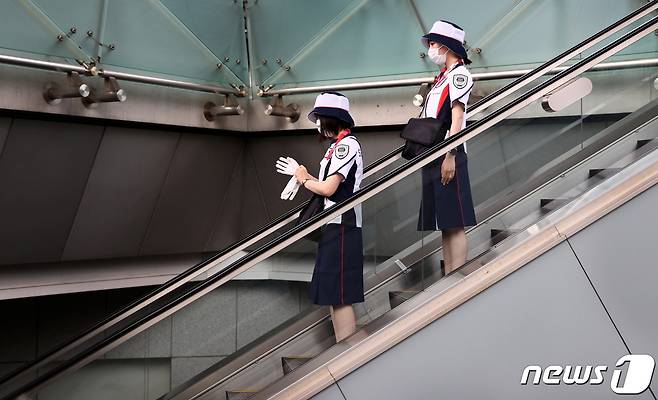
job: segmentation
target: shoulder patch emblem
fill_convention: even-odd
[[[453,85],[458,89],[462,89],[466,87],[468,80],[468,78],[464,75],[461,74],[457,74],[453,76]]]
[[[345,158],[347,156],[349,152],[349,147],[346,145],[342,144],[337,146],[334,152],[336,158],[341,159]]]

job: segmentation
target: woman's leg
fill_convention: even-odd
[[[330,311],[335,334],[337,343],[349,336],[356,331],[356,319],[354,310],[351,304],[345,305],[336,305],[330,306]]]
[[[453,229],[446,229],[442,230],[442,238],[444,253],[443,251],[444,256],[445,272],[447,274],[464,264],[466,261],[468,249],[467,241],[464,228],[457,228]]]
[[[450,242],[450,232],[447,230],[442,230],[441,236],[442,238],[442,250],[444,265],[444,273],[446,274],[448,273],[448,269],[452,264],[453,257],[452,252],[452,248],[449,246]]]

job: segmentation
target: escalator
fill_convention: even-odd
[[[640,79],[626,79],[624,71],[591,71],[595,67],[635,42],[656,40],[649,35],[658,25],[657,19],[653,18],[611,44],[549,79],[547,72],[621,29],[619,23],[589,39],[475,105],[471,113],[477,121],[462,132],[411,162],[402,164],[394,152],[370,171],[375,180],[350,199],[303,225],[281,233],[295,217],[296,209],[241,243],[195,267],[153,294],[136,302],[64,347],[2,382],[8,399],[22,394],[38,392],[40,398],[52,397],[66,389],[108,351],[149,328],[164,318],[180,312],[200,298],[261,262],[308,262],[308,243],[299,242],[303,235],[361,201],[371,217],[363,223],[389,232],[366,244],[367,271],[365,285],[368,291],[366,302],[358,308],[361,331],[344,343],[335,346],[325,309],[306,308],[282,325],[262,336],[169,393],[164,398],[246,398],[266,395],[276,388],[288,387],[315,363],[335,357],[376,332],[384,332],[390,312],[418,303],[418,299],[460,285],[469,274],[475,274],[496,260],[498,255],[525,235],[532,235],[532,227],[573,204],[626,167],[642,160],[656,149],[658,130],[654,117],[658,108],[651,96],[637,100],[628,107],[616,107],[657,79],[656,71],[649,68],[639,71]],[[470,250],[468,264],[445,277],[441,270],[440,235],[414,232],[417,217],[419,169],[451,148],[469,139],[470,158],[499,144],[482,140],[479,151],[476,140],[481,137],[527,134],[541,140],[502,159],[481,184],[491,186],[489,195],[476,206],[479,224],[467,232]],[[598,90],[562,112],[552,115],[548,128],[538,126],[536,100],[548,95],[577,77],[588,77]],[[496,110],[484,110],[534,80],[540,81],[537,86]],[[191,287],[183,285],[195,276],[219,266],[219,271],[207,280]],[[229,264],[231,257],[268,240],[247,255]],[[497,186],[491,182],[502,170],[509,178]],[[612,78],[620,81],[622,86],[596,85]],[[642,9],[645,15],[657,7],[653,1]],[[561,147],[548,150],[555,143],[570,146],[566,151]],[[534,166],[516,174],[519,165]],[[601,113],[607,107],[616,112]],[[28,378],[26,384],[16,378]]]
[[[373,275],[366,286],[370,287],[363,312],[359,321],[365,328],[355,336],[374,334],[373,328],[394,317],[388,313],[411,299],[416,299],[419,294],[439,296],[443,291],[456,285],[469,275],[496,260],[500,254],[526,239],[538,226],[554,217],[554,213],[567,210],[621,171],[647,156],[658,158],[658,101],[653,101],[641,109],[603,130],[589,141],[584,150],[563,159],[514,192],[497,211],[468,232],[469,241],[474,244],[471,253],[477,253],[467,264],[448,276],[443,275],[440,268],[442,255],[438,242],[431,238],[425,243],[417,245],[421,250],[411,254],[397,255],[378,266],[379,272]],[[273,332],[261,341],[199,376],[194,384],[167,398],[183,399],[194,398],[214,399],[219,398],[235,399],[248,398],[259,393],[258,388],[285,377],[296,369],[320,355],[326,360],[331,359],[325,352],[335,350],[331,325],[323,309],[301,316],[298,321],[292,322],[277,332]]]
[[[491,262],[503,244],[508,247],[531,227],[554,212],[570,205],[584,194],[629,165],[658,149],[658,101],[652,101],[641,109],[613,124],[588,140],[583,150],[557,161],[550,167],[503,198],[497,199],[496,204],[483,204],[478,210],[478,216],[485,216],[488,208],[497,210],[468,232],[469,241],[473,244],[470,254],[478,254],[466,265],[446,278],[440,269],[442,255],[438,238],[429,237],[414,246],[419,250],[403,252],[378,265],[377,272],[369,276],[365,308],[361,310],[359,324],[367,325],[427,289],[438,290],[452,286],[470,273]],[[209,387],[214,389],[202,398],[222,398],[222,392],[229,399],[248,398],[274,379],[281,378],[315,357],[334,346],[333,333],[325,310],[319,309],[287,324],[246,349],[207,371],[191,386],[168,398],[191,398]]]
[[[610,153],[589,160],[606,168],[607,179],[585,167],[581,171],[593,176],[565,193],[575,199],[544,216],[506,240],[447,277],[437,281],[369,324],[344,342],[324,349],[303,364],[291,365],[284,356],[279,379],[258,391],[210,391],[196,398],[298,399],[303,398],[342,400],[349,399],[506,398],[587,399],[616,398],[620,393],[633,398],[654,399],[658,383],[649,379],[638,389],[624,392],[625,386],[614,379],[624,355],[658,355],[655,338],[655,284],[658,274],[655,270],[657,222],[655,207],[658,201],[658,127],[654,119],[639,136],[654,139],[630,139],[616,149],[620,158],[608,165]],[[602,377],[605,384],[588,384],[589,375],[576,386],[566,368],[595,363],[611,370]],[[553,382],[548,382],[542,372],[548,370],[548,365],[566,365],[564,374]],[[536,365],[535,379],[523,379],[524,370]],[[253,374],[247,382],[257,382],[258,374]],[[537,212],[545,212],[538,203]]]

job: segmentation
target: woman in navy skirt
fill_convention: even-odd
[[[312,303],[329,305],[337,343],[351,334],[356,330],[356,318],[352,304],[364,301],[363,278],[363,250],[361,226],[362,222],[361,204],[332,220],[322,228],[322,235],[318,245],[317,257],[309,292]],[[349,131],[355,124],[349,113],[349,100],[344,96],[334,91],[320,94],[316,99],[315,107],[309,114],[309,119],[317,125],[322,140],[330,140],[330,144],[320,163],[320,170],[317,178],[310,175],[304,166],[299,166],[295,174],[298,181],[309,191],[325,197],[324,209],[346,199],[360,188],[363,170],[363,162],[361,148],[356,138]]]
[[[465,263],[467,257],[468,247],[464,227],[476,225],[476,221],[471,193],[466,148],[464,143],[422,169],[422,196],[418,226],[418,231],[432,231],[441,230],[442,234],[444,264],[446,274]],[[426,99],[422,117],[433,117],[443,122],[441,130],[446,134],[442,139],[460,132],[466,125],[466,107],[473,85],[472,77],[464,64],[470,64],[464,45],[465,32],[457,25],[444,21],[436,21],[428,34],[422,36],[421,41],[428,49],[428,57],[436,64],[443,67]]]

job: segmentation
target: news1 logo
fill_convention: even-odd
[[[531,384],[536,385],[542,384],[551,385],[558,385],[562,383],[569,385],[582,385],[586,384],[599,385],[605,381],[605,374],[609,366],[600,365],[595,367],[591,366],[563,366],[552,365],[543,369],[539,366],[529,366],[524,369],[521,379],[521,385],[527,385],[532,374]],[[622,381],[623,368],[614,368],[610,382],[611,391],[618,394],[639,394],[645,391],[650,385],[655,367],[655,362],[652,356],[648,355],[633,354],[621,357],[616,363],[616,367],[621,367],[627,364],[625,375]]]

